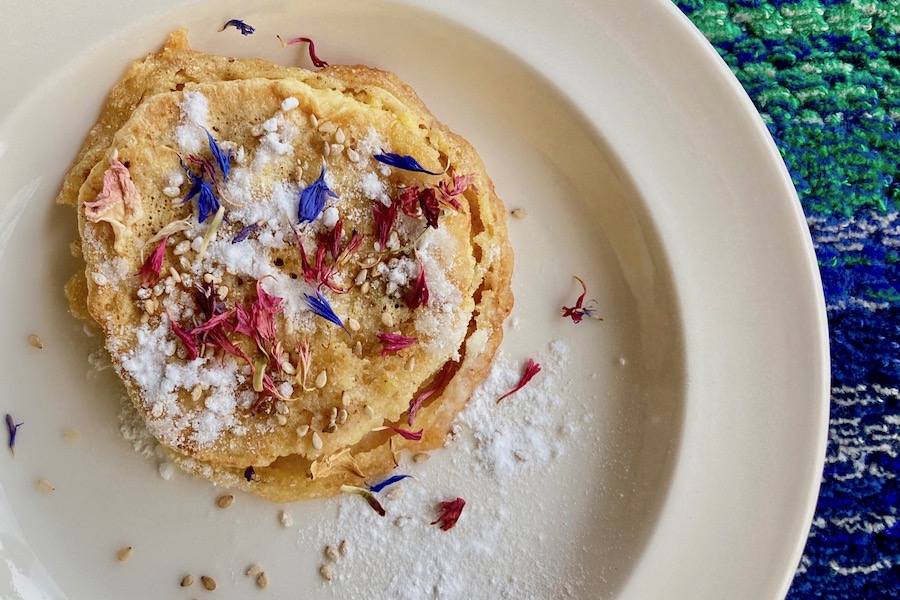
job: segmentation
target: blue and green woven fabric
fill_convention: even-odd
[[[900,352],[900,220],[897,209],[900,198],[900,0],[730,0],[676,0],[677,5],[709,39],[746,89],[767,125],[789,169],[809,225],[822,277],[829,321],[832,362],[832,401],[827,454],[815,519],[788,598],[870,599],[900,597]]]

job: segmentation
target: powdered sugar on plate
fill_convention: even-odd
[[[574,547],[570,556],[527,551],[540,546],[545,533],[533,525],[544,508],[528,502],[528,492],[566,451],[579,427],[591,418],[590,412],[567,396],[568,349],[564,343],[556,340],[537,359],[543,370],[524,388],[499,404],[495,400],[517,383],[523,366],[499,354],[486,381],[478,388],[465,411],[458,416],[449,449],[435,453],[430,460],[419,465],[406,454],[396,472],[414,476],[377,493],[388,515],[380,517],[357,496],[343,496],[330,501],[338,505],[338,518],[300,530],[300,547],[336,545],[345,540],[349,552],[332,566],[334,579],[328,584],[337,598],[369,598],[374,590],[382,590],[380,597],[408,600],[428,598],[442,600],[481,598],[567,598],[585,594]],[[460,496],[468,502],[455,528],[445,532],[431,522],[438,517],[438,504]]]

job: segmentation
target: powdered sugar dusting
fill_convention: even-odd
[[[195,154],[200,151],[207,138],[204,130],[207,126],[208,110],[208,101],[205,95],[196,91],[186,91],[180,104],[181,114],[181,122],[175,129],[175,140],[182,152],[189,154]]]
[[[553,342],[538,359],[544,369],[527,387],[498,405],[495,400],[512,387],[520,376],[521,365],[498,355],[489,376],[457,419],[452,449],[419,466],[405,455],[397,472],[415,476],[377,494],[388,514],[380,518],[359,497],[343,496],[331,501],[338,504],[338,518],[300,531],[300,546],[336,544],[344,539],[351,551],[334,566],[333,594],[343,598],[368,598],[373,590],[384,590],[384,597],[408,600],[427,598],[446,600],[479,598],[530,599],[574,598],[584,596],[584,579],[572,548],[572,556],[523,552],[523,548],[540,548],[544,533],[528,524],[535,521],[542,509],[522,500],[558,458],[564,454],[570,434],[591,416],[567,401],[566,372],[569,364],[568,349],[563,342]],[[445,532],[430,523],[436,519],[438,503],[460,496],[468,502],[455,528]]]

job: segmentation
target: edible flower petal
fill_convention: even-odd
[[[253,466],[248,466],[244,472],[244,476],[245,480],[249,482],[254,481],[260,480]]]
[[[428,304],[429,298],[429,292],[425,277],[425,270],[422,262],[418,260],[419,268],[419,273],[414,284],[407,294],[405,299],[409,308],[413,310]]]
[[[231,150],[228,151],[227,154],[223,154],[218,144],[209,131],[205,130],[207,134],[210,151],[223,176],[223,181],[227,181],[227,178],[230,171],[230,164]]]
[[[417,343],[417,338],[413,337],[407,337],[400,334],[382,332],[377,334],[377,336],[384,346],[381,352],[382,359],[390,352],[396,352],[406,348],[408,348]]]
[[[438,221],[441,212],[439,203],[434,188],[427,188],[420,191],[418,195],[418,200],[422,213],[430,227],[438,229]]]
[[[241,34],[245,36],[253,34],[256,29],[243,21],[238,19],[232,19],[227,21],[220,31],[224,31],[227,27],[233,27],[239,30]]]
[[[385,488],[394,484],[404,479],[412,477],[410,475],[395,475],[377,484],[368,487],[369,491],[375,493],[379,492]]]
[[[272,344],[276,343],[275,334],[274,315],[283,311],[282,298],[267,293],[262,287],[262,278],[256,282],[256,292],[257,296],[250,308],[250,324],[258,343],[265,342]]]
[[[358,495],[365,499],[370,506],[381,516],[385,516],[386,512],[385,510],[372,493],[368,489],[347,485],[341,485],[340,491],[344,493],[350,493]]]
[[[460,205],[456,197],[462,194],[470,187],[473,176],[469,175],[455,176],[454,174],[449,184],[445,181],[441,181],[438,185],[438,190],[441,196],[441,202],[450,206],[456,210],[460,210]]]
[[[142,278],[143,286],[153,286],[159,281],[161,274],[162,264],[165,254],[165,249],[168,237],[164,237],[153,251],[147,258],[138,273]]]
[[[313,313],[322,318],[330,322],[339,326],[349,333],[349,332],[339,317],[335,313],[325,297],[317,290],[314,296],[310,294],[304,294],[306,300]]]
[[[430,524],[432,525],[440,523],[440,530],[447,531],[454,527],[461,515],[466,503],[462,498],[457,498],[451,501],[440,502],[439,508],[440,514],[438,518]]]
[[[397,208],[397,204],[392,202],[387,207],[381,202],[376,202],[372,204],[375,231],[380,251],[385,249],[398,213]]]
[[[199,356],[197,345],[192,335],[186,332],[180,328],[170,313],[166,310],[170,326],[173,332],[183,343],[187,352],[187,357],[190,362],[194,360]]]
[[[532,359],[529,359],[524,372],[518,384],[511,390],[499,398],[496,402],[498,403],[521,389],[541,370],[541,366]]]
[[[309,47],[308,48],[311,61],[316,68],[320,68],[329,67],[328,63],[318,57],[315,49],[315,45],[312,39],[305,37],[298,37],[286,42],[282,40],[281,36],[276,36],[282,44],[282,46],[286,46],[301,43],[308,43]]]
[[[125,249],[124,240],[130,233],[129,226],[143,216],[143,211],[141,197],[130,177],[130,173],[125,165],[119,161],[115,152],[109,160],[110,164],[103,176],[102,189],[93,202],[84,202],[85,218],[92,223],[107,222],[112,226],[115,238],[114,249],[119,255],[123,254]]]
[[[423,392],[413,399],[410,403],[408,411],[408,418],[407,422],[411,427],[419,409],[424,402],[426,400],[436,392],[439,390],[436,386]]]
[[[243,228],[236,234],[232,240],[232,244],[236,244],[241,242],[247,239],[255,230],[259,228],[259,223],[255,223]]]
[[[396,200],[396,203],[405,214],[411,217],[420,217],[421,215],[418,196],[419,194],[419,189],[416,185],[411,187],[407,187],[401,190]]]
[[[583,291],[578,298],[574,307],[562,307],[562,316],[566,318],[571,318],[574,323],[580,323],[585,316],[598,320],[603,320],[600,316],[596,314],[596,300],[589,301],[585,307],[584,302],[586,295],[586,286],[583,280],[576,276],[575,278],[582,287]]]
[[[422,438],[424,430],[420,430],[417,432],[406,430],[389,425],[373,429],[372,431],[384,431],[389,430],[400,435],[407,440],[416,441],[420,441]]]
[[[192,186],[187,196],[184,198],[183,203],[187,203],[196,196],[197,197],[198,217],[199,222],[203,223],[208,219],[210,215],[216,213],[220,207],[219,203],[213,191],[213,184],[204,180],[202,175],[199,176],[186,168]]]
[[[325,165],[323,164],[319,177],[308,186],[301,192],[298,210],[298,219],[300,223],[314,221],[319,215],[323,209],[326,201],[327,196],[338,198],[337,194],[330,190],[324,180],[325,172]]]
[[[442,175],[446,170],[435,172],[425,169],[416,159],[411,156],[394,153],[382,153],[373,155],[374,159],[386,165],[404,170],[423,173],[433,175]]]
[[[8,431],[8,446],[14,458],[15,456],[15,445],[18,428],[22,426],[25,423],[20,423],[16,424],[12,416],[7,413],[5,419]]]

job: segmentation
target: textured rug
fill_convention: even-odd
[[[736,0],[732,1],[678,0],[676,4],[710,40],[746,89],[766,123],[790,171],[808,221],[823,280],[830,327],[832,362],[832,401],[827,456],[815,518],[788,599],[900,598],[900,358],[900,165],[900,0]]]

